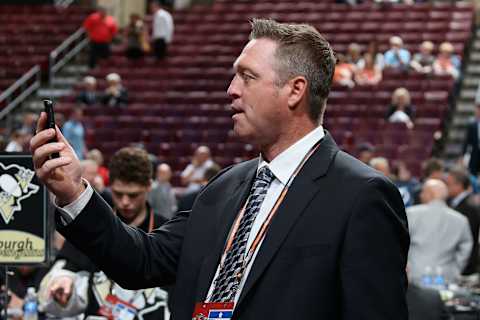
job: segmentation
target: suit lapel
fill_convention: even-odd
[[[255,259],[239,299],[236,310],[237,310],[244,299],[256,282],[261,276],[274,256],[281,246],[295,222],[300,216],[311,199],[318,191],[318,183],[314,180],[325,175],[335,155],[339,149],[331,137],[327,132],[317,151],[312,155],[294,180],[283,202],[280,206],[271,224],[263,242]]]
[[[197,301],[204,301],[212,280],[218,266],[218,263],[223,252],[226,240],[229,234],[233,222],[245,201],[248,196],[256,171],[258,165],[252,165],[251,168],[248,168],[243,180],[239,181],[238,185],[224,207],[224,212],[217,212],[217,227],[216,231],[218,235],[214,248],[212,248],[211,253],[204,261],[201,267],[196,294]]]

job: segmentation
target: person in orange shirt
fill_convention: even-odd
[[[334,73],[333,78],[333,83],[351,88],[355,87],[354,76],[356,70],[355,66],[351,63],[349,63],[344,55],[338,54],[337,58],[337,62]]]
[[[118,26],[114,17],[106,14],[106,10],[102,7],[98,7],[96,11],[88,16],[85,20],[83,24],[90,41],[90,49],[89,64],[90,68],[95,68],[98,59],[104,59],[109,58],[111,53],[110,49],[110,45],[114,37],[118,31]]]
[[[355,74],[355,80],[357,84],[362,85],[377,85],[381,81],[382,77],[382,72],[379,66],[375,64],[374,57],[369,53],[364,54],[364,64],[362,68],[359,68]]]
[[[443,42],[439,48],[439,52],[435,61],[433,64],[433,71],[435,75],[450,75],[455,80],[459,78],[460,74],[459,68],[461,63],[458,57],[454,53],[454,48],[452,44],[448,42]]]

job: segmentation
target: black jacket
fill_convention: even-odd
[[[249,320],[258,319],[276,319],[406,320],[408,316],[405,296],[407,285],[405,270],[409,243],[407,220],[402,200],[395,186],[384,176],[338,149],[328,132],[317,150],[307,162],[293,182],[271,225],[255,259],[234,312],[233,319]],[[111,213],[104,201],[96,193],[75,220],[67,226],[59,228],[66,238],[87,253],[101,268],[121,285],[127,288],[149,287],[175,283],[172,311],[174,320],[191,320],[195,303],[204,300],[219,262],[229,230],[248,194],[257,169],[258,158],[225,169],[207,185],[199,195],[191,212],[181,212],[151,235],[124,226]]]
[[[88,296],[88,304],[85,312],[85,316],[92,315],[98,315],[99,305],[92,289],[93,274],[100,271],[98,267],[84,254],[80,251],[68,241],[65,241],[64,245],[57,255],[57,260],[65,260],[66,263],[64,268],[73,272],[85,271],[90,272]],[[138,228],[143,231],[147,232],[149,228],[150,215],[153,214],[153,226],[158,227],[165,223],[166,219],[150,210],[145,220]],[[163,309],[158,308],[144,315],[142,319],[149,320],[159,320],[163,319]],[[114,245],[113,241],[110,245]]]
[[[466,138],[463,145],[463,154],[470,153],[469,169],[472,174],[477,175],[479,171],[480,167],[480,149],[478,135],[479,135],[478,130],[478,121],[473,121],[468,125]]]
[[[473,244],[472,251],[468,262],[465,268],[462,273],[464,275],[469,275],[478,272],[479,246],[477,239],[479,239],[480,219],[480,214],[479,207],[474,202],[473,195],[471,194],[465,198],[455,207],[453,209],[461,213],[468,219],[473,239],[474,239]]]
[[[447,320],[451,318],[442,300],[438,291],[431,289],[423,288],[411,283],[408,288],[407,293],[407,300],[409,312],[409,320]]]

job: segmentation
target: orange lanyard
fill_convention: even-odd
[[[304,157],[284,186],[281,193],[263,223],[248,251],[246,256],[243,262],[241,271],[237,276],[241,278],[247,266],[249,265],[258,246],[264,237],[269,227],[274,216],[277,212],[287,193],[290,185],[299,172],[303,167],[306,162],[319,147],[321,140],[316,143]],[[236,219],[221,260],[220,268],[223,268],[227,253],[231,249],[235,235],[238,231],[241,219],[244,216],[246,207],[250,199],[247,200]]]
[[[153,231],[154,227],[154,213],[152,208],[150,208],[149,213],[150,211],[149,225],[148,229],[148,233],[151,233]]]

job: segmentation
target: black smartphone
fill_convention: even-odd
[[[44,111],[46,112],[47,116],[47,122],[46,129],[51,128],[55,129],[55,118],[53,106],[53,101],[48,99],[44,99],[46,100],[43,100],[44,106]],[[53,158],[57,158],[59,157],[59,153],[54,153],[50,156]],[[53,138],[53,139],[48,142],[57,142],[57,138]]]

